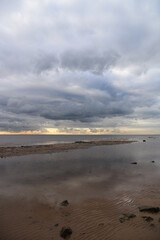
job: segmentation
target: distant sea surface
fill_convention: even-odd
[[[114,139],[112,140],[120,139],[124,139],[135,140],[140,141],[144,139],[152,140],[153,139],[157,139],[157,141],[160,141],[160,135],[0,135],[0,146],[11,146],[30,145],[37,145],[63,143],[69,143],[74,142],[80,140],[107,140]]]

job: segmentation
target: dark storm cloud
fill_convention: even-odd
[[[6,97],[4,101],[0,103],[1,109],[8,112],[19,115],[24,114],[32,116],[43,117],[46,119],[59,120],[65,120],[80,121],[84,122],[93,121],[97,118],[103,118],[107,115],[109,117],[119,115],[123,115],[131,113],[132,111],[130,104],[123,105],[124,98],[127,98],[127,94],[124,92],[119,95],[116,90],[109,85],[104,83],[103,90],[102,85],[103,79],[99,78],[101,82],[100,87],[95,86],[87,92],[81,92],[81,89],[76,92],[76,94],[74,90],[69,90],[66,93],[64,90],[56,89],[56,90],[51,86],[45,89],[38,87],[30,89],[25,89],[25,98],[20,91],[19,95],[16,91],[16,96]],[[71,80],[68,80],[72,86]],[[96,95],[95,91],[99,91]],[[13,89],[13,96],[15,92]]]
[[[152,119],[159,120],[160,101],[160,73],[159,69],[160,55],[160,5],[158,0],[126,1],[114,0],[93,2],[89,0],[66,1],[62,0],[56,1],[45,0],[25,1],[0,1],[0,96],[0,131],[7,131],[34,130],[56,127],[88,127],[92,133],[95,127],[113,127],[132,126],[132,119]]]

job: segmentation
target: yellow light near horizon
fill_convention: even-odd
[[[41,130],[32,130],[15,132],[3,131],[0,132],[0,135],[45,135],[43,134],[50,135],[118,135],[141,134],[158,134],[159,130],[159,127],[158,129],[153,127],[154,128],[146,128],[146,126],[142,124],[137,122],[136,126],[129,127],[111,128],[48,128]]]

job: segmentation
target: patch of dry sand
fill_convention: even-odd
[[[66,151],[70,150],[88,148],[94,146],[109,145],[124,144],[131,143],[134,141],[124,140],[120,140],[116,141],[110,140],[100,140],[96,141],[79,141],[72,143],[61,143],[49,145],[41,145],[23,146],[4,147],[0,147],[0,157],[19,156],[31,154],[35,154],[52,153]]]

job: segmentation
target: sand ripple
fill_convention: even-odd
[[[155,217],[156,228],[152,227],[141,218],[141,215],[136,208],[131,212],[136,213],[137,217],[123,223],[119,223],[119,215],[131,209],[123,207],[123,209],[118,206],[115,201],[93,199],[79,203],[70,204],[68,207],[62,207],[58,204],[53,206],[35,201],[29,202],[12,200],[8,201],[1,199],[0,220],[0,240],[38,240],[61,239],[59,233],[62,226],[69,226],[72,228],[73,232],[71,239],[79,240],[83,239],[84,240],[105,240],[103,239],[112,240],[136,240],[134,239],[141,240],[159,240],[159,235],[158,214]],[[58,227],[53,226],[58,223]]]

